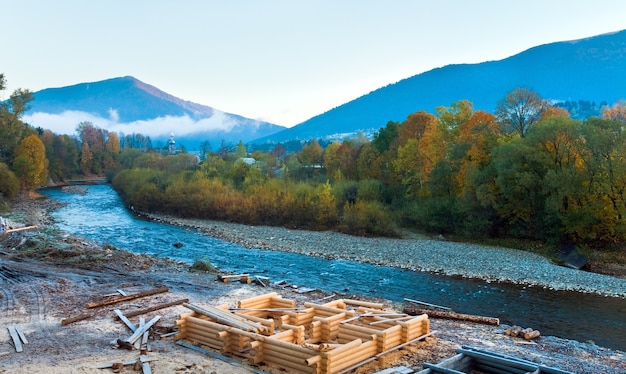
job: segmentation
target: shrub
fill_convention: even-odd
[[[352,235],[375,236],[380,236],[397,237],[398,234],[391,216],[383,204],[376,202],[368,202],[360,201],[354,204],[349,204],[345,206],[339,227],[339,231]]]
[[[216,273],[217,273],[217,270],[211,262],[207,259],[205,258],[201,258],[203,259],[197,259],[190,268],[190,271],[193,272]]]

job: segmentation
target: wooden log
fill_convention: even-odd
[[[305,365],[299,365],[289,360],[283,359],[278,357],[268,356],[266,358],[265,354],[261,360],[261,361],[271,366],[273,365],[279,368],[284,369],[288,369],[288,371],[306,374],[311,373],[316,373],[317,369],[314,367],[309,367]]]
[[[8,326],[8,331],[13,341],[14,346],[17,353],[19,353],[23,352],[23,346],[21,341],[15,328],[16,327],[11,326],[9,328]]]
[[[113,367],[113,363],[108,363],[106,364],[99,365],[93,368],[97,369],[102,369],[111,368]],[[120,363],[122,366],[126,366],[133,365],[137,362],[136,358],[135,360],[127,361]],[[159,359],[154,358],[149,358],[146,361],[146,362],[151,361],[155,361]]]
[[[129,295],[102,301],[87,304],[87,308],[94,308],[102,306],[109,305],[121,302],[152,295],[160,293],[168,292],[169,291],[168,287],[163,286],[165,287],[161,287]]]
[[[312,357],[318,355],[318,353],[314,351],[306,349],[296,349],[296,347],[301,347],[294,344],[294,347],[288,348],[277,345],[272,344],[271,340],[264,342],[263,347],[263,354],[266,354],[268,352],[272,352],[283,355],[287,357],[292,357],[302,359],[302,364],[307,359]]]
[[[89,313],[84,313],[74,317],[70,317],[68,318],[62,319],[61,323],[62,325],[66,325],[79,321],[89,318],[93,315]]]
[[[540,336],[540,332],[537,330],[532,330],[529,332],[525,332],[523,335],[524,339],[529,340],[535,339],[539,337]]]
[[[184,304],[189,302],[189,299],[185,298],[186,299],[182,299],[170,302],[160,304],[150,307],[144,309],[127,312],[125,313],[126,317],[131,318],[138,315],[145,314],[173,306],[180,305]]]
[[[18,228],[5,230],[3,233],[7,234],[10,233],[22,231],[27,230],[36,229],[39,227],[35,225],[36,226],[30,226]]]
[[[202,344],[209,346],[216,349],[220,349],[220,350],[224,347],[225,343],[223,340],[213,339],[212,338],[194,333],[190,333],[185,336],[185,339],[195,341]]]
[[[498,318],[464,314],[446,311],[428,310],[409,308],[404,308],[404,312],[411,315],[426,314],[430,317],[435,318],[448,319],[459,320],[490,325],[498,326],[500,322]]]
[[[270,299],[271,297],[275,297],[279,295],[275,292],[270,292],[272,293],[269,293],[254,297],[238,301],[238,307],[242,307],[241,304],[245,304],[252,303],[262,300]]]
[[[384,304],[380,303],[375,303],[358,300],[348,299],[342,299],[344,303],[348,305],[359,306],[375,309],[379,310],[383,310],[384,308]]]
[[[222,324],[241,329],[246,331],[257,332],[266,330],[264,325],[248,321],[232,313],[224,311],[220,309],[211,307],[201,307],[187,303],[183,303],[184,306],[198,313],[209,317]]]

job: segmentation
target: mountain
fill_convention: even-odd
[[[457,64],[431,70],[383,87],[278,133],[256,140],[256,143],[285,141],[295,139],[325,138],[337,134],[353,133],[360,130],[369,133],[376,131],[391,121],[403,122],[410,113],[423,110],[434,114],[436,106],[448,106],[455,101],[466,99],[472,101],[475,109],[493,112],[497,104],[508,92],[517,87],[529,87],[545,99],[556,101],[588,101],[599,106],[602,101],[611,105],[620,99],[626,98],[626,30],[579,40],[552,43],[535,47],[505,59],[474,64]]]
[[[65,87],[44,89],[33,94],[35,99],[23,119],[34,126],[52,130],[57,133],[74,134],[76,126],[81,122],[88,121],[101,128],[125,134],[139,133],[150,136],[154,145],[165,145],[171,133],[174,133],[176,143],[190,150],[199,149],[201,142],[208,140],[215,149],[223,141],[230,143],[245,142],[281,131],[284,127],[269,123],[250,119],[234,114],[223,112],[207,106],[183,100],[162,91],[131,76],[126,76],[97,82],[83,83]]]

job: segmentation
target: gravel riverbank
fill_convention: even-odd
[[[420,238],[368,238],[351,236],[334,232],[320,232],[288,229],[280,227],[254,226],[223,222],[181,218],[159,215],[146,215],[148,218],[202,231],[209,236],[238,244],[244,247],[282,251],[334,259],[343,259],[421,271],[433,272],[447,275],[481,279],[491,282],[508,282],[557,290],[565,290],[582,292],[614,297],[626,297],[626,279],[582,271],[555,265],[546,258],[526,251]]]

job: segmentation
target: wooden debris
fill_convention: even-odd
[[[235,280],[237,279],[242,280],[240,279],[244,277],[247,279],[249,276],[248,272],[243,274],[229,275],[219,275],[217,276],[217,280],[218,280],[225,283],[230,281],[231,280]]]
[[[23,331],[20,326],[16,326],[15,328],[18,335],[23,344],[28,344],[28,340],[27,340]]]
[[[36,229],[39,227],[35,225],[36,226],[30,226],[18,228],[5,230],[4,232],[5,234],[22,231],[27,230]]]
[[[124,291],[120,289],[116,290],[119,294],[123,296],[127,296],[128,294]]]
[[[134,344],[136,340],[143,335],[146,331],[160,319],[160,316],[156,316],[143,326],[140,327],[128,338],[125,341],[131,344]]]
[[[137,328],[119,309],[114,309],[115,314],[118,316],[121,321],[125,323],[127,327],[129,327],[133,333],[134,332],[138,329]]]
[[[98,369],[105,369],[112,368],[116,363],[109,363],[107,364],[100,365],[94,368]],[[134,365],[137,361],[138,360],[133,360],[131,361],[126,361],[121,363],[124,366]],[[155,361],[158,359],[154,358],[145,358],[143,362]],[[141,357],[138,359],[141,360]],[[119,363],[117,363],[117,364],[121,364]]]
[[[93,315],[88,313],[84,313],[77,316],[64,319],[61,322],[62,325],[66,325],[79,321],[89,318]]]
[[[0,352],[0,357],[4,357],[10,355],[10,352],[6,351],[7,352]]]
[[[447,311],[430,310],[420,309],[405,307],[403,311],[404,312],[410,315],[416,315],[427,314],[431,317],[435,318],[448,319],[467,321],[471,322],[497,326],[501,323],[498,318],[464,314]]]
[[[19,353],[23,352],[23,348],[22,341],[21,341],[16,329],[14,326],[9,326],[8,329],[10,335],[13,341],[16,352]]]
[[[524,328],[515,325],[505,330],[505,334],[509,336],[516,337],[521,337],[527,340],[532,340],[537,338],[540,336],[540,332],[531,328],[522,329]]]
[[[134,345],[126,341],[119,339],[117,339],[117,343],[120,349],[132,350],[134,349]]]
[[[160,293],[168,292],[169,291],[168,287],[163,286],[165,287],[161,287],[145,291],[134,294],[129,295],[120,297],[87,304],[87,308],[93,308],[102,306],[109,305],[142,297],[149,296]]]
[[[152,312],[169,307],[179,305],[190,302],[189,301],[189,299],[185,298],[186,299],[182,299],[171,302],[159,304],[151,307],[139,310],[134,311],[130,311],[125,313],[126,317],[131,318],[138,315],[145,314]]]

